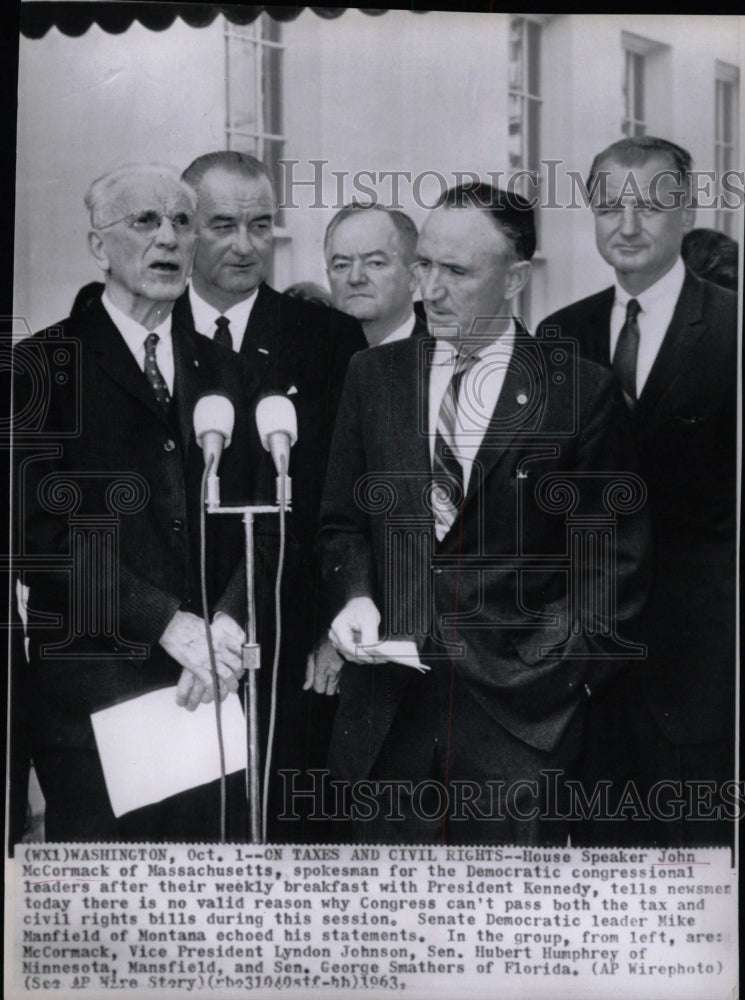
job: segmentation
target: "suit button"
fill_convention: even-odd
[[[165,452],[170,452],[174,450],[176,446],[174,440],[168,439],[163,445]]]
[[[179,519],[174,519],[172,523],[172,527],[175,532],[181,531],[183,527],[183,521]]]

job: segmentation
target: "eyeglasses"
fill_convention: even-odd
[[[96,226],[99,230],[109,228],[121,222],[125,222],[128,227],[141,234],[153,235],[160,230],[164,218],[168,219],[176,235],[186,235],[192,233],[195,227],[193,218],[185,212],[178,212],[170,215],[154,210],[146,210],[138,213],[133,213],[104,225]]]

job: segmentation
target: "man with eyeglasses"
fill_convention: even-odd
[[[723,783],[734,776],[735,648],[735,555],[737,384],[736,295],[695,276],[681,260],[681,245],[695,220],[690,153],[666,139],[644,136],[619,140],[594,157],[589,179],[598,251],[615,272],[615,284],[546,318],[538,333],[553,330],[577,339],[582,355],[612,370],[624,393],[641,470],[649,494],[655,557],[652,589],[635,631],[647,648],[646,660],[631,664],[609,696],[591,715],[585,775],[589,791],[600,780],[613,779],[616,804],[630,778],[652,818],[647,819],[631,810],[614,823],[599,819],[582,825],[572,836],[586,843],[714,844],[732,842],[731,812],[719,796]]]
[[[93,182],[84,200],[90,215],[89,247],[106,280],[103,295],[80,314],[20,342],[14,354],[14,370],[17,509],[25,555],[35,561],[28,573],[29,669],[14,672],[28,692],[33,758],[46,803],[46,839],[56,841],[214,840],[220,835],[218,783],[207,784],[116,818],[111,810],[90,718],[94,711],[173,684],[177,702],[186,712],[237,690],[242,671],[243,566],[235,556],[242,551],[240,524],[211,526],[213,545],[207,578],[219,690],[213,688],[200,595],[199,556],[200,481],[204,462],[192,428],[192,414],[199,396],[218,392],[245,403],[257,392],[239,379],[218,347],[172,320],[173,303],[184,290],[195,250],[195,196],[170,167],[131,164],[111,172]],[[220,465],[224,495],[239,500],[250,489],[261,446],[238,406],[232,445]],[[228,835],[244,839],[243,798],[240,777],[229,783]],[[45,444],[28,459],[23,447],[33,414],[38,414],[31,440]],[[114,532],[98,550],[94,539],[98,530]],[[132,773],[133,783],[147,777]]]

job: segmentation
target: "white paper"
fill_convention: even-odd
[[[176,704],[176,686],[143,695],[92,714],[91,719],[113,813],[118,817],[132,810],[161,801],[170,796],[220,778],[220,764],[214,704],[200,704],[193,713]],[[230,694],[220,706],[225,754],[226,774],[246,768],[247,761],[246,726],[238,695]]]
[[[374,645],[359,647],[366,653],[372,655],[378,659],[397,663],[412,667],[422,672],[426,672],[430,670],[429,666],[421,663],[416,645],[413,641],[403,640],[386,640]]]

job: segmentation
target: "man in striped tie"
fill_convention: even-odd
[[[339,814],[354,821],[354,836],[366,841],[533,843],[561,840],[567,835],[546,796],[546,775],[555,770],[571,772],[581,745],[586,703],[614,672],[624,621],[638,608],[645,592],[646,516],[632,476],[623,480],[630,491],[625,510],[612,513],[607,490],[618,470],[628,470],[624,405],[609,373],[575,358],[568,344],[536,341],[513,314],[514,303],[528,280],[536,236],[531,206],[515,195],[482,185],[448,191],[426,221],[419,238],[416,267],[430,334],[360,353],[350,364],[333,443],[323,505],[321,551],[329,604],[335,613],[329,635],[344,659],[329,768],[348,793]],[[598,561],[586,536],[610,521]],[[576,527],[583,539],[579,561],[572,556]]]
[[[13,663],[13,682],[27,686],[33,759],[46,802],[45,835],[51,841],[208,840],[219,836],[219,787],[210,782],[115,816],[112,809],[91,721],[92,713],[161,688],[174,687],[173,700],[190,712],[237,689],[243,670],[241,656],[244,576],[241,525],[216,525],[206,574],[219,690],[214,690],[202,610],[199,565],[202,453],[194,437],[192,414],[200,396],[220,392],[237,404],[233,441],[220,466],[223,496],[234,497],[249,488],[262,451],[252,422],[242,418],[253,399],[219,348],[172,319],[173,303],[184,290],[194,254],[196,197],[172,168],[150,164],[123,166],[95,180],[85,199],[90,216],[89,247],[106,280],[103,295],[80,314],[20,342],[14,352],[14,442],[16,454],[16,518],[28,596],[29,663]],[[242,778],[238,774],[228,802],[230,836],[244,839]],[[147,773],[130,775],[147,786]]]

